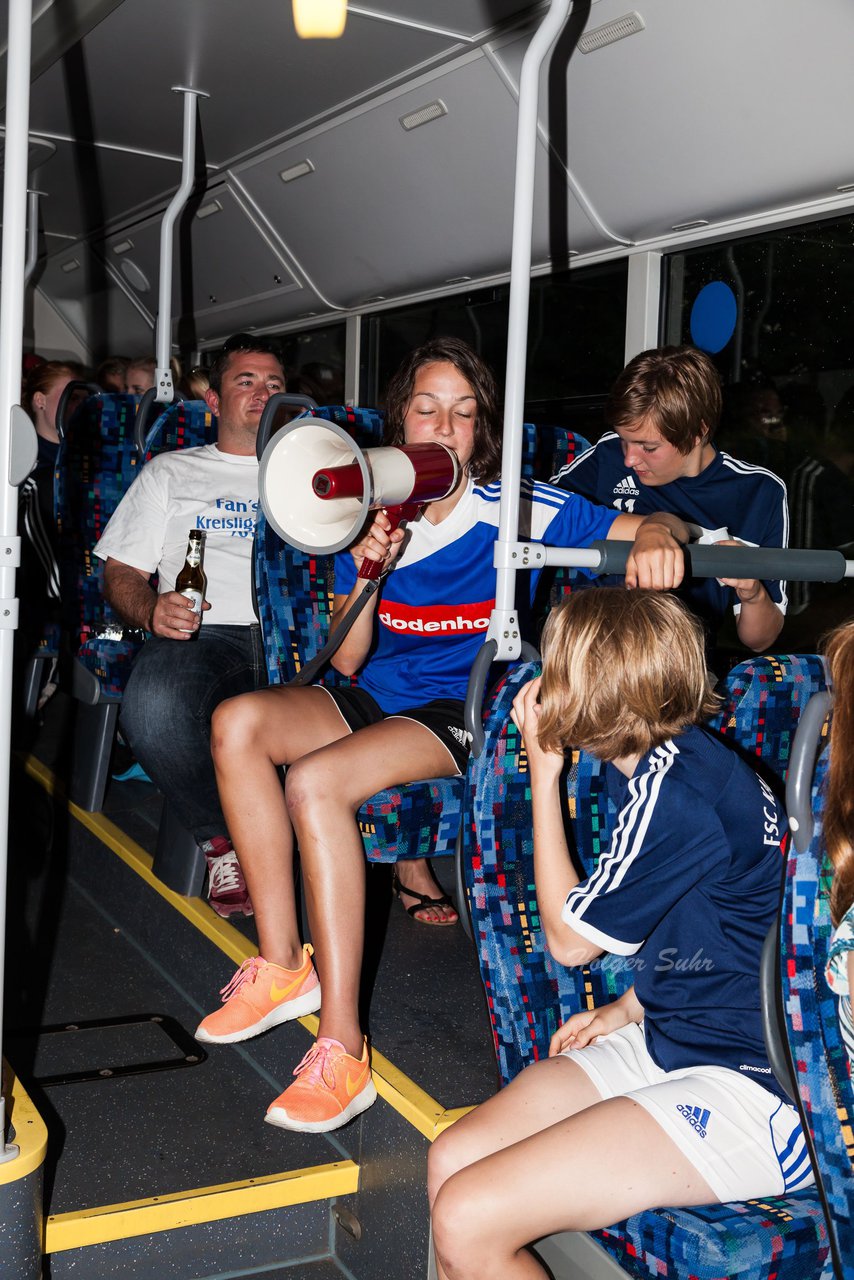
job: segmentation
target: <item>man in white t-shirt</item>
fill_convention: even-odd
[[[211,715],[219,702],[267,683],[262,640],[252,601],[252,545],[258,497],[257,430],[268,397],[285,389],[281,356],[273,344],[245,333],[229,338],[209,370],[210,388],[204,397],[219,423],[217,444],[161,454],[147,463],[117,508],[94,552],[105,562],[104,595],[126,623],[151,633],[134,666],[122,703],[120,726],[137,759],[194,835],[206,856],[210,874],[210,902],[219,915],[253,912],[221,810],[209,745]],[[193,612],[193,603],[173,589],[187,552],[189,531],[203,530],[207,592],[201,616]],[[155,571],[159,577],[156,590],[149,582]]]

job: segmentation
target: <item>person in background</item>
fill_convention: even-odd
[[[156,361],[154,356],[147,357],[135,357],[130,360],[126,368],[124,391],[129,394],[140,396],[155,385]]]
[[[437,338],[411,353],[388,386],[385,438],[387,444],[440,443],[456,453],[461,473],[452,493],[425,506],[406,528],[393,529],[385,511],[376,511],[352,547],[336,556],[332,628],[340,624],[364,592],[357,574],[365,559],[379,562],[385,576],[330,661],[337,671],[359,679],[356,687],[273,687],[222,703],[213,718],[211,745],[223,807],[255,906],[260,954],[246,961],[225,989],[223,1005],[200,1023],[196,1038],[211,1043],[236,1043],[319,1007],[321,987],[308,950],[301,945],[292,863],[298,845],[307,907],[323,993],[317,1042],[296,1069],[294,1082],[268,1107],[267,1122],[297,1131],[324,1132],[346,1123],[375,1101],[368,1046],[360,1026],[358,1001],[363,945],[366,872],[364,846],[355,816],[364,800],[386,787],[465,772],[469,741],[463,714],[468,678],[494,603],[496,580],[493,556],[499,526],[501,437],[497,388],[492,373],[472,349],[457,339]],[[634,539],[626,579],[666,587],[679,583],[688,531],[682,522],[668,515],[634,517],[593,505],[577,495],[526,482],[522,492],[521,526],[527,537],[566,546],[586,546],[599,536]],[[454,924],[457,913],[435,881],[426,858],[402,863],[394,887],[407,910],[424,925]],[[280,766],[288,767],[283,791]]]
[[[827,980],[839,1002],[839,1018],[842,1037],[854,1070],[854,1018],[852,1014],[852,994],[854,990],[854,796],[851,785],[851,756],[854,749],[854,622],[848,621],[830,634],[824,645],[834,696],[833,706],[832,741],[824,815],[824,840],[834,871],[830,900],[831,916],[835,927],[827,967]]]
[[[37,460],[34,470],[21,485],[18,492],[18,515],[21,538],[21,566],[18,578],[20,605],[18,633],[16,639],[16,687],[20,688],[24,665],[39,646],[48,626],[60,622],[59,597],[59,573],[56,558],[56,533],[54,515],[54,475],[60,440],[57,424],[57,411],[60,399],[68,383],[84,376],[84,369],[75,363],[41,361],[32,367],[26,378],[22,396],[22,406],[33,422],[37,435]],[[43,697],[53,691],[55,684],[51,673],[43,691]],[[73,411],[74,403],[69,403],[69,411]]]
[[[549,1057],[527,1068],[503,1090],[439,1135],[428,1155],[428,1184],[440,1277],[534,1280],[548,1274],[525,1246],[557,1230],[595,1230],[653,1207],[701,1205],[781,1195],[812,1184],[813,1176],[798,1113],[776,1085],[767,1060],[761,1025],[759,969],[764,937],[777,913],[785,816],[770,790],[727,744],[701,727],[717,706],[706,668],[701,624],[673,594],[606,589],[574,593],[549,615],[543,638],[543,674],[518,692],[511,712],[526,747],[532,800],[535,887],[547,945],[557,964],[583,966],[604,953],[630,958],[636,983],[614,1002],[573,1014],[552,1038]],[[564,828],[566,749],[580,747],[606,762],[607,786],[617,809],[609,847],[590,876],[581,879],[569,852]]]
[[[627,365],[612,388],[604,415],[612,430],[555,477],[553,483],[621,511],[643,515],[655,510],[670,511],[702,529],[701,542],[742,542],[752,546],[787,547],[789,523],[785,485],[775,474],[720,452],[712,442],[721,416],[722,396],[720,377],[709,356],[693,347],[666,347],[642,352]],[[782,628],[787,604],[786,583],[777,581],[700,579],[687,583],[680,594],[706,625],[712,645],[728,611],[733,610],[739,643],[752,651],[763,652],[773,643]]]
[[[104,391],[117,394],[121,394],[125,392],[127,380],[127,374],[130,362],[128,357],[112,356],[105,359],[98,367],[95,377],[95,381]]]
[[[105,562],[104,595],[123,620],[150,633],[137,658],[121,703],[120,727],[136,759],[193,834],[208,860],[210,904],[221,916],[252,913],[251,903],[220,804],[210,751],[210,719],[220,700],[266,685],[266,664],[251,591],[252,546],[258,498],[258,465],[254,446],[261,415],[270,395],[286,389],[278,348],[267,340],[239,333],[228,340],[213,362],[205,401],[218,419],[218,443],[160,454],[147,463],[123,498],[94,550]],[[204,569],[208,579],[208,596],[202,618],[192,612],[191,602],[174,590],[175,578],[183,566],[191,528],[205,531]],[[149,581],[157,572],[157,590]]]
[[[201,367],[194,367],[181,377],[177,386],[177,393],[179,397],[188,400],[203,400],[210,386],[208,371]]]

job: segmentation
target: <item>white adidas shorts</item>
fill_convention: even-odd
[[[645,1108],[703,1177],[721,1202],[739,1201],[784,1194],[810,1186],[814,1180],[797,1110],[749,1077],[723,1066],[699,1066],[666,1072],[657,1066],[647,1050],[642,1025],[632,1024],[580,1049],[566,1049],[564,1056],[581,1066],[603,1098],[628,1096]]]

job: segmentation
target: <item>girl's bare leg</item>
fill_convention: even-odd
[[[350,733],[334,703],[324,691],[312,687],[291,689],[273,687],[227,700],[216,709],[212,723],[211,748],[224,815],[253,902],[261,955],[268,961],[294,970],[302,959],[294,892],[293,859],[293,833],[286,809],[279,766],[291,764],[300,757]]]
[[[543,1280],[547,1273],[525,1247],[532,1241],[558,1230],[594,1230],[658,1205],[683,1206],[718,1202],[710,1187],[647,1111],[631,1098],[603,1100],[453,1174],[439,1189],[433,1209],[433,1231],[437,1257],[445,1280],[469,1280],[495,1274],[505,1280]]]
[[[339,1040],[350,1055],[361,1056],[362,1036],[358,1018],[358,993],[364,940],[365,852],[355,815],[364,800],[386,787],[452,773],[455,769],[449,752],[427,728],[411,720],[390,719],[360,730],[298,760],[288,771],[285,793],[286,808],[298,839],[309,918],[323,994],[319,1034]]]

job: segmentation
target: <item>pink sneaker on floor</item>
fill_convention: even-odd
[[[311,960],[312,949],[306,944],[303,950],[303,962],[296,971],[264,961],[259,955],[245,960],[222,992],[223,1006],[203,1019],[195,1033],[195,1039],[207,1043],[234,1043],[253,1037],[277,1025],[315,1011],[320,1007],[321,996],[320,985]]]
[[[200,844],[207,863],[209,875],[208,901],[213,910],[224,919],[236,914],[251,916],[254,912],[237,854],[226,837],[216,836]]]
[[[295,1080],[270,1106],[265,1117],[266,1122],[276,1126],[301,1132],[326,1132],[340,1127],[371,1106],[378,1095],[372,1079],[368,1046],[365,1040],[360,1060],[348,1054],[340,1042],[328,1037],[320,1037],[294,1071]]]

